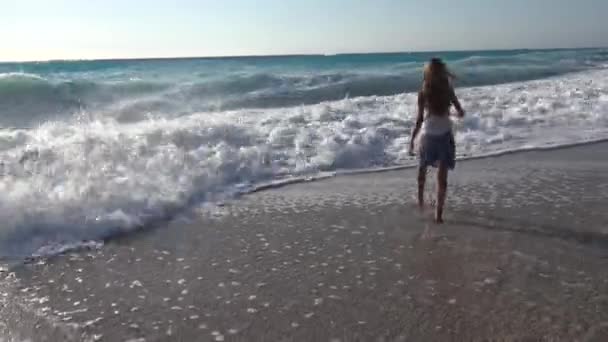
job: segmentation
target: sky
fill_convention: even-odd
[[[328,0],[0,0],[0,61],[31,60],[253,55],[348,53],[353,52],[373,52],[545,48],[608,47],[607,0]]]

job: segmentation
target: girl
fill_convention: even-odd
[[[438,167],[437,178],[438,187],[437,192],[437,204],[435,214],[435,221],[443,224],[443,209],[446,196],[448,170],[455,168],[455,145],[450,116],[450,108],[453,104],[461,119],[465,114],[460,104],[451,85],[451,81],[454,77],[448,70],[444,62],[437,58],[433,58],[425,67],[422,88],[418,95],[418,112],[415,126],[410,140],[410,154],[413,155],[415,139],[420,132],[419,143],[418,195],[418,206],[424,210],[424,189],[426,178],[427,166]]]

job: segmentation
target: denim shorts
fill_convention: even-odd
[[[453,133],[450,131],[440,135],[424,134],[421,138],[419,144],[419,165],[421,168],[425,168],[429,166],[438,167],[440,162],[443,162],[451,171],[455,166],[455,145]]]

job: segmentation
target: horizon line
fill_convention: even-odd
[[[109,57],[95,58],[79,58],[28,60],[8,60],[4,61],[0,60],[0,64],[25,63],[40,63],[69,62],[106,61],[110,62],[133,61],[148,61],[171,60],[219,59],[236,59],[259,58],[279,58],[302,57],[323,57],[346,56],[368,55],[381,54],[414,54],[437,53],[464,52],[484,52],[507,51],[548,51],[571,50],[583,50],[608,48],[605,46],[589,46],[585,47],[565,47],[543,48],[505,48],[483,49],[465,49],[443,50],[423,50],[401,51],[352,52],[334,53],[304,53],[282,54],[249,54],[237,55],[185,56],[129,57],[123,57],[113,58]]]

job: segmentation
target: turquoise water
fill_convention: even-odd
[[[431,57],[439,56],[445,59],[458,77],[458,86],[480,86],[545,78],[604,66],[608,61],[608,49],[583,49],[579,50],[535,50],[370,54],[322,56],[248,57],[139,60],[60,61],[0,64],[0,126],[31,126],[52,118],[65,118],[82,111],[111,112],[113,107],[128,102],[132,104],[129,114],[121,113],[125,120],[145,119],[151,115],[173,117],[198,111],[213,111],[244,108],[268,108],[294,106],[361,96],[388,95],[414,91],[419,87],[422,64]]]
[[[407,148],[416,112],[416,91],[421,85],[423,62],[436,55],[444,58],[457,77],[456,91],[467,112],[466,118],[455,122],[457,154],[461,158],[534,148],[542,148],[608,138],[608,50],[604,49],[559,50],[478,51],[353,55],[85,61],[61,61],[0,64],[0,257],[20,257],[52,253],[83,244],[89,245],[117,233],[127,233],[163,219],[249,191],[263,184],[296,181],[344,172],[412,165],[416,162],[408,153]]]

